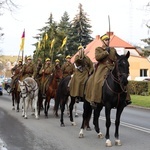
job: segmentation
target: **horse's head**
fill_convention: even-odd
[[[19,85],[21,93],[22,98],[26,98],[27,96],[27,91],[28,91],[27,87],[27,83],[24,81],[20,81],[19,79]]]
[[[62,79],[63,75],[61,67],[58,65],[56,65],[55,68],[55,75],[56,79]]]
[[[120,83],[121,83],[122,86],[126,86],[128,83],[129,68],[129,64],[128,59],[130,55],[130,54],[129,50],[126,55],[120,55],[116,54],[117,58],[116,66],[118,78]]]

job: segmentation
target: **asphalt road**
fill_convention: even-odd
[[[78,139],[82,118],[81,114],[82,110],[82,103],[79,103],[78,106],[79,117],[75,118],[76,126],[73,126],[72,127],[66,112],[64,119],[66,127],[60,127],[60,123],[59,118],[55,118],[53,114],[52,105],[49,112],[49,117],[47,120],[44,116],[44,113],[42,112],[39,120],[36,120],[33,115],[26,119],[21,118],[21,112],[17,113],[16,111],[11,110],[12,106],[11,105],[11,98],[8,94],[4,93],[4,95],[0,97],[0,139],[2,139],[5,145],[8,150],[68,150],[75,150],[79,149],[86,150],[96,149],[94,150],[104,149],[102,150],[108,149],[105,145],[105,139],[98,139],[91,120],[91,125],[92,131],[84,131],[85,136],[83,139],[79,138]],[[113,146],[109,149],[113,150],[119,149],[122,150],[142,150],[140,149],[146,150],[150,150],[150,145],[149,141],[150,133],[150,110],[141,109],[139,108],[127,107],[124,111],[121,118],[120,133],[120,138],[122,142],[122,146],[115,147],[114,142],[114,124],[115,110],[112,110],[112,124],[110,130],[111,139],[113,144]],[[100,119],[100,124],[101,130],[104,135],[105,129],[104,109],[102,115]]]

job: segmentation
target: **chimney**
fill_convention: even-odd
[[[96,38],[98,41],[100,39],[100,35],[97,35]]]
[[[107,32],[107,34],[111,36],[114,35],[114,32]]]

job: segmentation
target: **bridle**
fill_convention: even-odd
[[[127,93],[126,87],[121,83],[121,76],[127,77],[128,76],[127,73],[122,72],[124,73],[119,72],[118,65],[118,60],[115,64],[115,65],[114,69],[110,71],[110,76],[112,80],[120,86],[121,91],[120,92],[116,91],[110,87],[109,83],[108,85],[107,77],[105,81],[107,86],[112,92],[116,94]],[[117,74],[116,72],[116,77],[113,73],[113,72],[116,68]]]
[[[23,86],[25,86],[25,92],[22,92],[21,90],[21,96],[24,95],[26,96],[23,96],[23,98],[26,98],[32,91],[33,93],[37,90],[38,90],[37,84],[36,83],[34,87],[33,87],[30,85],[29,85],[23,81],[23,85],[20,85],[20,87]],[[30,87],[31,90],[29,90]],[[25,95],[25,94],[26,94],[27,95]]]

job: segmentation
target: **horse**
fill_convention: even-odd
[[[40,98],[39,107],[39,115],[40,113],[40,109],[42,104],[42,100],[43,102],[44,109],[45,117],[48,117],[48,112],[50,105],[50,101],[53,97],[54,101],[56,97],[56,93],[60,78],[61,80],[63,75],[62,72],[62,71],[60,67],[61,66],[56,65],[54,71],[50,77],[49,82],[48,90],[46,92],[46,100],[45,98],[44,102],[42,97]]]
[[[20,91],[18,89],[19,82],[17,81],[20,79],[16,79],[18,80],[15,80],[14,84],[15,84],[14,90],[11,92],[12,98],[12,110],[15,110],[16,109],[17,112],[19,112],[20,108],[19,109],[20,99]],[[16,104],[16,108],[15,109],[15,104]]]
[[[31,77],[27,77],[22,81],[19,80],[20,92],[23,106],[23,110],[22,115],[26,120],[28,117],[27,115],[29,104],[31,104],[31,108],[34,113],[36,119],[39,119],[38,112],[38,94],[39,88],[37,82]]]
[[[112,146],[112,143],[110,139],[109,128],[110,130],[111,120],[110,116],[111,112],[111,109],[116,109],[115,129],[115,135],[114,133],[115,139],[115,145],[122,145],[120,140],[119,137],[119,132],[120,118],[123,111],[126,106],[125,102],[127,94],[126,87],[128,83],[129,68],[129,64],[128,59],[130,55],[130,54],[129,50],[126,55],[120,55],[116,54],[117,60],[113,69],[108,74],[104,82],[102,90],[102,102],[97,104],[97,108],[95,109],[94,110],[94,114],[93,123],[95,127],[95,131],[98,133],[98,137],[103,138],[103,136],[101,132],[100,133],[99,123],[99,119],[100,113],[104,105],[105,109],[106,127],[105,139],[106,137],[106,146],[108,147]],[[85,107],[83,111],[83,118],[81,128],[79,133],[79,137],[84,137],[83,131],[84,129],[84,122],[88,119],[86,118],[87,112],[90,113],[92,113],[88,111],[89,108],[91,112],[91,107],[89,102],[85,100]]]
[[[66,104],[68,104],[68,97],[70,96],[70,100],[69,109],[69,115],[71,123],[71,125],[75,126],[77,124],[74,121],[73,115],[73,111],[74,105],[76,102],[76,97],[73,97],[69,95],[71,94],[70,93],[68,85],[71,79],[71,78],[70,74],[69,76],[67,76],[60,81],[57,91],[56,96],[54,108],[55,115],[58,116],[58,110],[60,105],[61,115],[60,120],[60,124],[61,122],[60,126],[63,127],[65,126],[64,121],[64,112]],[[87,124],[87,128],[90,129],[89,124]],[[82,100],[84,99],[82,98],[81,98]]]

